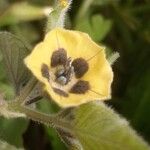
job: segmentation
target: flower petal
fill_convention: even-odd
[[[90,37],[86,34],[81,32],[62,29],[60,28],[56,28],[47,34],[43,42],[39,43],[34,49],[30,55],[25,59],[25,63],[27,66],[38,79],[45,84],[45,88],[53,100],[57,102],[59,105],[63,107],[76,106],[81,104],[87,102],[94,100],[102,100],[110,98],[111,91],[110,88],[113,77],[113,74],[110,66],[105,57],[104,47],[98,45],[92,41]],[[66,50],[68,58],[70,56],[72,60],[79,58],[83,58],[88,64],[88,69],[80,79],[88,82],[90,86],[90,90],[89,90],[83,94],[78,94],[68,93],[67,92],[65,96],[60,95],[59,93],[58,95],[59,89],[54,90],[47,78],[44,77],[42,73],[41,68],[43,64],[47,66],[46,68],[52,69],[50,63],[51,65],[51,58],[53,54],[54,50],[55,51],[59,49],[62,49]]]
[[[82,78],[82,79],[90,82],[91,90],[91,92],[96,93],[99,95],[99,99],[110,99],[111,95],[111,85],[113,78],[113,73],[109,63],[107,61],[105,57],[105,56],[104,52],[101,52],[100,54],[95,57],[91,60],[89,62],[89,70]]]
[[[52,40],[55,42],[57,41],[57,47],[63,48],[68,51],[67,52],[68,56],[72,58],[73,59],[81,57],[87,60],[105,48],[103,47],[98,45],[92,41],[88,34],[82,32],[76,31],[67,30],[59,28],[57,28],[50,32],[48,33],[46,37],[45,42],[50,43],[50,39],[51,41],[53,36],[53,38],[56,38]]]

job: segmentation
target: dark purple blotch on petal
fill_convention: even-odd
[[[75,83],[71,89],[70,88],[70,93],[79,94],[85,94],[90,88],[89,82],[87,81],[79,80],[76,84]]]
[[[59,48],[59,49],[53,52],[51,59],[51,67],[55,67],[59,65],[65,65],[67,61],[67,53],[65,49],[61,48]]]
[[[78,78],[80,78],[88,71],[89,67],[89,66],[86,60],[82,58],[78,58],[74,60],[73,59],[72,65],[74,68],[75,76]]]
[[[41,72],[43,77],[48,79],[48,81],[50,77],[49,74],[49,69],[48,65],[44,64],[42,64],[41,68]]]
[[[57,88],[53,88],[54,92],[61,96],[66,97],[68,97],[69,96],[67,92],[66,94],[66,92],[62,90]]]

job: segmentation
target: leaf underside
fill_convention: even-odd
[[[8,32],[0,32],[0,51],[2,55],[3,60],[6,73],[14,88],[16,93],[19,93],[20,90],[23,85],[28,80],[29,74],[29,73],[25,66],[23,62],[23,60],[27,55],[30,51],[28,49],[24,44],[22,41],[12,34]]]

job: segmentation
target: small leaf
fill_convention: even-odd
[[[83,31],[89,34],[92,38],[93,39],[96,41],[102,41],[106,36],[110,30],[112,25],[112,22],[109,20],[104,18],[103,16],[99,15],[95,15],[93,16],[89,19],[90,18],[86,17],[83,19],[81,20],[83,21],[79,20],[81,21],[77,23],[76,29]]]
[[[70,145],[72,150],[83,150],[81,149],[88,150],[140,150],[150,150],[150,147],[148,147],[147,143],[144,142],[143,139],[138,136],[135,131],[130,128],[127,121],[123,119],[118,115],[111,109],[107,107],[101,102],[97,103],[91,103],[85,104],[73,109],[71,113],[75,116],[71,119],[70,120],[66,119],[66,120],[70,121],[71,127],[66,129],[62,127],[60,131],[60,129],[57,130],[62,137],[65,142]],[[63,117],[64,120],[67,117]]]
[[[5,70],[8,75],[9,78],[15,89],[15,92],[18,93],[21,87],[24,83],[24,82],[28,80],[29,74],[29,73],[24,64],[23,65],[23,60],[24,58],[29,52],[28,48],[23,44],[23,42],[16,37],[10,33],[6,32],[0,32],[0,51],[2,55],[4,64],[6,69]]]

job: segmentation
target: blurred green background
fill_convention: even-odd
[[[114,74],[114,81],[112,87],[112,99],[106,103],[113,108],[123,116],[128,119],[132,127],[136,129],[139,134],[147,141],[150,142],[150,59],[150,20],[149,16],[150,12],[150,0],[74,0],[70,10],[66,18],[66,28],[87,32],[97,43],[101,43],[107,47],[107,53],[108,55],[113,52],[119,52],[120,57],[113,66]],[[54,1],[50,0],[28,0],[24,1],[18,0],[0,0],[0,31],[5,30],[15,34],[23,40],[29,49],[32,49],[37,42],[43,39],[44,35],[46,19],[46,8],[53,6]],[[0,138],[18,147],[24,146],[26,149],[33,150],[45,150],[49,149],[56,150],[65,150],[66,148],[57,135],[54,130],[33,122],[22,119],[10,120],[6,120],[0,117]],[[1,56],[0,57],[0,92],[6,93],[6,98],[9,99],[13,97],[13,90],[6,78],[5,68],[3,66]],[[45,101],[38,103],[39,109],[45,112],[52,113],[57,111],[58,109],[55,105]]]

